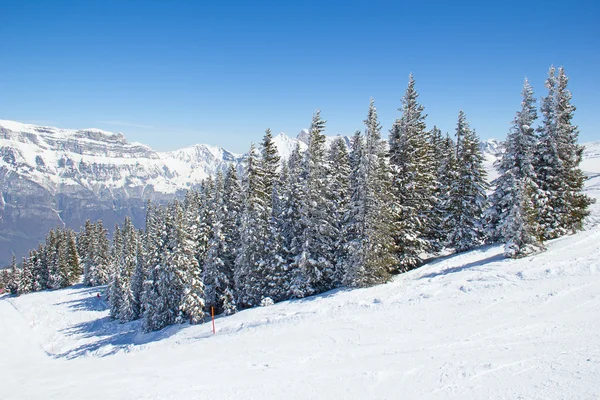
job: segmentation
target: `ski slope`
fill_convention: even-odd
[[[213,336],[210,323],[193,326],[179,324],[151,334],[139,333],[139,322],[123,324],[109,320],[105,303],[95,297],[99,289],[78,287],[17,297],[0,297],[0,398],[9,399],[307,399],[600,399],[600,204],[595,204],[584,232],[549,242],[545,253],[519,260],[503,259],[501,246],[487,246],[470,252],[438,259],[416,270],[396,277],[392,283],[368,289],[335,291],[314,297],[246,311],[216,320],[217,334]],[[588,181],[588,193],[600,198],[600,175]]]

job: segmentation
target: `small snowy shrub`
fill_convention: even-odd
[[[261,307],[265,307],[274,305],[274,301],[269,297],[266,297],[262,299],[260,305]]]

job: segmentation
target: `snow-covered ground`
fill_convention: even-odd
[[[549,242],[546,253],[519,260],[503,259],[501,246],[491,246],[433,261],[419,269],[396,277],[392,283],[368,289],[335,291],[307,299],[285,302],[269,307],[248,310],[216,320],[217,334],[212,335],[211,324],[171,326],[157,333],[141,334],[138,322],[122,324],[108,320],[106,305],[96,297],[98,289],[78,287],[17,297],[0,297],[0,399],[17,399],[361,399],[600,399],[600,204],[595,204],[584,232]],[[588,193],[600,199],[600,173],[588,181]],[[590,172],[600,172],[597,165],[590,164]]]

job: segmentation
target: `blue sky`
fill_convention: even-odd
[[[544,95],[544,80],[550,64],[566,66],[582,141],[600,140],[600,67],[600,7],[596,1],[545,1],[459,2],[437,1],[251,2],[215,1],[211,2],[95,1],[0,1],[0,118],[70,128],[95,127],[124,133],[129,140],[146,143],[158,150],[169,150],[197,143],[217,144],[236,152],[245,152],[251,142],[258,142],[266,128],[293,135],[309,125],[312,114],[318,107],[327,121],[327,134],[351,134],[362,127],[370,97],[374,98],[386,133],[396,116],[410,71],[414,74],[429,126],[437,125],[444,131],[453,132],[459,109],[466,111],[469,122],[483,138],[504,138],[520,102],[521,84],[527,75],[538,96]]]

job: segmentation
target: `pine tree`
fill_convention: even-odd
[[[323,292],[332,288],[335,275],[335,261],[332,257],[334,251],[335,233],[332,222],[332,216],[328,214],[328,167],[325,157],[325,137],[323,133],[326,121],[321,119],[320,112],[317,110],[313,117],[312,123],[309,131],[309,139],[308,148],[304,156],[303,164],[304,186],[303,194],[304,198],[301,207],[301,221],[303,229],[302,240],[302,251],[297,260],[299,268],[305,279],[305,288],[296,288],[298,296],[306,296]]]
[[[76,242],[76,234],[71,230],[65,231],[66,249],[67,276],[68,285],[72,285],[78,283],[83,272],[80,265]]]
[[[475,131],[471,130],[466,120],[465,113],[460,111],[456,132],[457,140],[456,147],[457,173],[456,180],[450,189],[449,215],[447,221],[447,226],[450,230],[449,235],[449,245],[459,252],[465,251],[483,243],[485,229],[482,223],[483,213],[487,202],[486,195],[487,183],[485,179],[486,175],[483,165],[484,158],[481,152],[479,139]]]
[[[371,99],[368,116],[365,121],[366,129],[366,143],[357,131],[352,141],[352,151],[350,159],[351,171],[350,179],[351,195],[350,204],[346,218],[345,236],[347,237],[347,264],[343,283],[348,286],[363,287],[386,282],[390,277],[390,272],[396,269],[398,261],[395,255],[394,240],[392,234],[390,172],[383,141],[381,139],[381,129],[374,104]]]
[[[224,259],[230,250],[227,245],[225,236],[223,230],[224,221],[226,217],[227,210],[224,195],[224,178],[219,170],[215,182],[214,207],[214,217],[211,238],[208,243],[208,249],[203,269],[203,281],[205,288],[206,307],[210,310],[211,306],[215,308],[217,313],[223,312],[225,308],[222,303],[225,292],[231,287],[230,276],[226,268]]]
[[[145,240],[145,235],[143,231],[137,231],[137,239],[136,262],[135,269],[130,282],[130,286],[132,302],[133,315],[133,319],[139,319],[143,314],[143,305],[142,301],[143,285],[146,278],[146,266],[144,242]]]
[[[167,249],[167,233],[166,214],[163,208],[155,206],[148,202],[146,223],[145,254],[144,258],[147,264],[141,299],[141,306],[143,313],[142,329],[147,332],[160,329],[167,325],[159,317],[164,308],[159,287],[161,277],[160,272],[163,255]]]
[[[264,245],[268,230],[264,216],[266,205],[264,201],[264,191],[259,161],[254,145],[252,143],[246,162],[244,186],[244,207],[241,220],[240,235],[243,239],[240,246],[236,261],[235,274],[236,300],[238,307],[250,307],[259,305],[262,295],[259,291],[259,278],[256,273],[257,266],[263,260],[264,252]]]
[[[117,224],[113,234],[113,243],[111,248],[110,265],[110,278],[108,288],[108,298],[110,306],[110,316],[115,319],[121,319],[121,311],[123,306],[124,300],[126,283],[123,275],[122,261],[123,239],[121,230]]]
[[[455,222],[453,218],[453,198],[452,198],[454,183],[458,181],[458,165],[456,155],[456,145],[450,135],[446,134],[441,147],[442,154],[441,159],[440,168],[438,172],[438,179],[440,187],[439,202],[440,212],[442,213],[441,230],[442,242],[443,246],[448,246]]]
[[[574,233],[583,228],[583,221],[589,213],[588,207],[595,201],[583,193],[585,177],[579,166],[581,162],[584,146],[578,145],[578,127],[572,124],[573,115],[576,108],[571,104],[572,94],[567,88],[569,78],[565,74],[564,68],[560,67],[558,71],[558,75],[556,79],[556,94],[555,109],[557,145],[559,157],[563,164],[564,177],[559,181],[563,187],[566,206],[564,214],[559,216],[560,220],[559,224],[567,233]]]
[[[446,196],[444,181],[448,172],[445,168],[449,167],[447,158],[449,154],[453,154],[453,149],[451,145],[449,150],[447,150],[445,140],[440,129],[434,126],[429,135],[430,145],[432,153],[432,170],[435,177],[434,182],[433,197],[434,199],[429,217],[429,229],[427,233],[427,238],[431,251],[436,253],[440,251],[444,246],[446,238],[444,231],[444,221],[446,214],[445,206]]]
[[[204,312],[205,302],[201,268],[194,253],[195,249],[189,228],[189,223],[184,218],[184,211],[179,202],[175,202],[170,211],[172,224],[169,235],[169,241],[167,257],[163,271],[163,281],[172,283],[163,294],[167,303],[177,307],[171,315],[173,322],[181,322],[185,319],[194,324],[202,322],[205,316]]]
[[[404,271],[415,267],[421,263],[421,253],[429,251],[432,247],[426,238],[434,228],[430,217],[433,208],[437,201],[435,197],[436,179],[434,172],[433,153],[430,144],[429,134],[426,130],[424,108],[417,100],[418,95],[415,89],[415,82],[411,73],[406,92],[402,100],[401,118],[395,122],[390,133],[390,161],[393,169],[394,219],[393,231],[400,264],[400,269]]]
[[[84,234],[80,246],[84,249],[80,251],[83,255],[83,283],[88,286],[96,286],[108,283],[110,279],[110,244],[107,236],[107,232],[100,220],[93,224],[88,221],[86,221]]]
[[[120,291],[122,296],[119,312],[119,319],[123,322],[134,320],[139,314],[139,304],[135,297],[132,287],[132,279],[138,265],[138,234],[130,218],[126,217],[122,226],[121,233],[122,239],[121,252],[118,265],[121,285]]]
[[[6,285],[6,289],[7,289],[9,293],[18,295],[20,293],[20,289],[19,285],[20,281],[20,271],[17,266],[16,259],[13,253],[11,265],[9,270],[8,277]]]
[[[332,287],[338,287],[342,285],[346,267],[345,262],[347,246],[344,230],[345,225],[344,220],[348,213],[350,197],[350,164],[348,150],[345,140],[338,136],[331,144],[327,156],[327,162],[329,163],[328,202],[329,209],[328,213],[331,217],[332,232],[333,238],[333,251],[334,273]]]
[[[243,208],[242,199],[242,189],[241,184],[234,166],[230,165],[227,171],[224,182],[223,193],[224,212],[222,216],[222,227],[221,232],[224,238],[224,242],[227,252],[222,255],[224,276],[228,282],[222,294],[219,302],[221,306],[221,310],[227,315],[235,313],[237,309],[234,295],[235,291],[234,276],[235,262],[241,238],[240,237],[241,221]]]
[[[296,145],[282,170],[282,187],[279,193],[279,230],[281,237],[283,262],[285,266],[284,270],[283,283],[286,293],[284,298],[303,297],[305,292],[306,280],[298,263],[302,249],[302,240],[303,228],[301,216],[301,211],[305,196],[304,176],[302,166],[302,156],[299,144]]]
[[[19,294],[30,293],[34,291],[34,283],[33,266],[30,258],[23,257],[22,261],[20,274],[19,279]]]
[[[541,232],[536,219],[535,211],[541,205],[541,195],[538,188],[533,164],[534,151],[536,143],[536,137],[533,125],[537,117],[533,91],[526,79],[522,91],[523,98],[522,107],[515,117],[513,125],[507,139],[503,145],[504,150],[502,158],[495,164],[500,176],[492,183],[495,187],[494,193],[490,197],[491,208],[488,213],[491,221],[500,221],[495,229],[499,233],[492,233],[493,237],[498,236],[502,238],[506,244],[505,254],[509,257],[517,258],[542,250]]]
[[[34,291],[39,291],[44,290],[48,288],[48,273],[49,275],[48,266],[46,260],[46,251],[45,247],[39,243],[37,251],[33,251],[30,257],[30,261],[32,262],[34,279]]]
[[[285,298],[285,291],[284,276],[285,262],[282,256],[282,245],[280,227],[278,220],[280,216],[280,192],[279,170],[281,160],[269,129],[266,130],[261,146],[261,153],[260,168],[263,178],[263,185],[262,194],[265,207],[262,217],[266,228],[264,243],[264,254],[257,268],[258,293],[261,303],[264,298],[269,298],[273,301],[279,301]]]
[[[548,95],[541,100],[541,112],[543,116],[542,124],[538,129],[538,141],[535,151],[534,165],[537,184],[546,201],[539,210],[537,216],[544,240],[555,238],[566,233],[557,216],[565,214],[566,207],[566,201],[560,180],[566,176],[565,167],[559,153],[556,123],[556,83],[555,68],[551,67],[545,85],[548,90]]]

